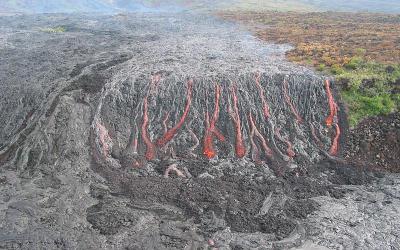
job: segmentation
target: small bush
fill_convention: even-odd
[[[58,27],[50,28],[42,28],[41,30],[42,32],[51,33],[62,33],[66,32],[66,31],[65,27],[59,26]]]
[[[360,57],[356,56],[354,57],[346,64],[345,65],[346,68],[351,70],[355,70],[361,67],[362,63],[363,63],[363,59]]]
[[[345,71],[340,65],[336,64],[334,64],[331,68],[331,73],[335,75],[339,75],[344,73]]]
[[[319,64],[317,68],[318,71],[324,71],[326,67],[326,65],[324,64]]]
[[[361,48],[357,48],[355,51],[356,55],[362,57],[360,56],[364,56],[366,53],[366,49]]]

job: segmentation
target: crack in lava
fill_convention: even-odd
[[[283,86],[283,90],[285,102],[288,104],[292,112],[295,116],[298,123],[302,123],[303,121],[303,120],[299,114],[296,108],[292,102],[292,101],[288,93],[288,84],[286,79],[284,79]]]
[[[294,151],[293,152],[293,147],[291,143],[288,139],[283,138],[283,137],[280,132],[280,128],[276,128],[275,131],[275,133],[278,139],[283,142],[287,145],[287,151],[286,149],[287,155],[291,158],[292,158],[296,155]]]

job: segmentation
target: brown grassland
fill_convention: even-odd
[[[348,106],[350,124],[354,126],[366,117],[375,115],[388,114],[399,110],[400,96],[400,15],[361,13],[318,12],[308,13],[264,11],[262,12],[227,12],[219,13],[220,16],[226,19],[240,22],[250,28],[260,39],[278,43],[290,43],[295,48],[287,53],[289,60],[303,65],[312,66],[323,73],[335,76],[338,81],[342,96]]]

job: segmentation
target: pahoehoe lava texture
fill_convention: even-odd
[[[322,247],[330,248],[387,249],[399,247],[399,177],[393,174],[387,175],[369,172],[357,166],[351,166],[339,158],[347,130],[342,108],[334,93],[334,81],[317,75],[310,70],[292,65],[284,60],[285,45],[263,44],[237,27],[212,18],[193,14],[139,14],[104,16],[87,16],[61,15],[1,16],[0,24],[0,183],[0,249],[186,249],[278,249]],[[44,27],[65,26],[65,33],[46,33]]]

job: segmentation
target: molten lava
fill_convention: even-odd
[[[266,100],[265,96],[264,91],[260,83],[261,74],[258,71],[255,80],[257,88],[259,92],[260,97],[262,102],[263,108],[263,113],[266,119],[268,119],[270,116],[269,107]]]
[[[300,116],[297,110],[293,104],[291,99],[288,93],[288,84],[286,79],[284,79],[283,88],[284,97],[285,101],[289,106],[292,112],[295,116],[298,123],[302,123],[303,121],[303,120]]]
[[[328,101],[330,110],[330,114],[326,119],[326,125],[329,127],[333,125],[334,119],[337,115],[337,105],[335,101],[331,92],[329,79],[328,81],[327,79],[325,82],[325,85],[326,93],[328,97]]]
[[[166,144],[171,140],[172,140],[175,135],[180,128],[182,127],[189,112],[192,99],[192,95],[193,81],[189,80],[187,84],[188,85],[186,99],[186,105],[183,114],[180,119],[178,123],[172,128],[165,133],[162,137],[163,138],[158,139],[156,143],[157,146],[162,147]],[[168,116],[164,121],[164,125],[166,128],[166,119],[168,119]]]
[[[339,142],[339,138],[341,133],[340,128],[338,124],[335,124],[336,132],[336,134],[334,138],[333,137],[333,141],[331,147],[329,151],[329,154],[334,156],[337,155],[338,151]]]
[[[234,123],[236,132],[235,151],[238,158],[242,158],[246,155],[246,151],[243,140],[241,128],[241,122],[239,114],[238,103],[238,99],[236,93],[236,87],[232,86],[231,89],[232,96],[233,102],[233,111],[229,106],[229,113]]]
[[[216,156],[216,152],[213,145],[213,137],[215,136],[221,141],[225,141],[225,138],[218,130],[215,125],[219,117],[219,104],[221,92],[220,86],[217,84],[215,84],[215,104],[213,117],[210,119],[208,112],[206,112],[205,119],[206,126],[205,130],[206,130],[204,138],[203,154],[209,159],[213,158]]]

